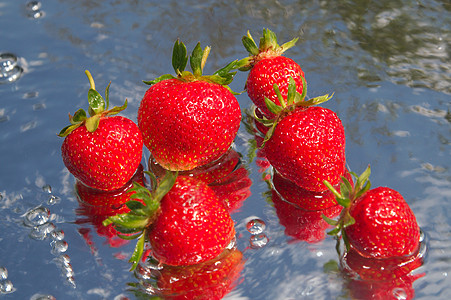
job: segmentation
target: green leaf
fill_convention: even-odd
[[[287,104],[290,105],[294,103],[295,96],[297,92],[296,89],[296,84],[293,78],[290,75],[288,88],[287,95]]]
[[[369,164],[368,166],[364,172],[358,177],[357,182],[356,184],[357,188],[362,188],[363,186],[368,180],[371,173],[371,168]]]
[[[102,112],[105,110],[105,102],[102,96],[95,90],[91,88],[88,92],[88,100],[90,111],[91,116]]]
[[[192,53],[190,57],[190,65],[194,75],[197,76],[201,76],[202,74],[202,65],[203,51],[201,47],[200,43],[199,41],[193,50]]]
[[[127,213],[123,214],[119,214],[114,216],[109,217],[108,219],[114,223],[114,225],[128,229],[141,229],[145,228],[148,224],[148,216],[135,215],[131,213]]]
[[[144,231],[139,231],[138,233],[134,234],[129,234],[127,235],[118,233],[117,235],[122,239],[127,240],[132,240],[137,238],[141,236],[143,232]]]
[[[250,55],[257,55],[259,54],[259,50],[254,40],[248,30],[247,35],[248,36],[244,36],[243,35],[242,40],[243,45]]]
[[[301,97],[301,99],[303,102],[305,98],[307,93],[307,84],[304,77],[302,76],[301,75],[301,79],[303,87],[302,93],[300,99]]]
[[[323,181],[323,182],[330,191],[334,194],[337,199],[339,198],[343,198],[343,196],[326,180]]]
[[[81,122],[87,119],[87,117],[86,112],[82,109],[80,109],[75,112],[73,117],[70,117],[70,120],[71,124],[76,124]]]
[[[98,128],[100,120],[101,115],[95,115],[87,119],[86,120],[85,125],[86,127],[89,132],[93,132]]]
[[[177,39],[175,43],[173,48],[172,63],[174,69],[178,77],[184,70],[187,64],[188,60],[187,52],[186,47],[184,44]],[[152,83],[153,84],[157,82]]]
[[[109,108],[109,90],[111,83],[111,81],[110,81],[105,90],[105,96],[106,108],[104,109],[108,110]]]
[[[330,218],[323,214],[322,213],[322,217],[324,221],[328,224],[332,226],[336,226],[338,223],[339,222],[335,220]]]
[[[206,46],[203,51],[202,53],[201,66],[201,74],[200,74],[201,76],[205,65],[211,49],[211,47],[207,46]]]
[[[281,51],[283,52],[290,48],[291,48],[295,45],[299,38],[296,38],[292,39],[292,40],[281,45],[280,48],[282,49]]]
[[[81,123],[77,123],[79,124],[69,125],[67,126],[62,129],[58,135],[58,136],[62,137],[66,137],[68,135],[77,128],[81,126]]]
[[[126,109],[128,105],[128,101],[127,98],[122,106],[116,106],[111,109],[107,111],[106,115],[113,115],[118,113]]]
[[[265,50],[271,49],[269,48],[275,49],[278,47],[277,40],[275,33],[268,29],[263,29],[263,35],[260,40],[259,48],[260,52],[267,51]]]
[[[133,214],[141,216],[149,216],[149,210],[147,206],[138,201],[131,200],[126,202],[126,206],[133,212]]]
[[[340,233],[341,227],[337,227],[327,232],[328,235],[333,236],[338,235],[339,231]]]
[[[343,229],[342,233],[342,237],[345,244],[346,250],[348,253],[350,250],[350,244],[349,239],[345,231]]]
[[[283,97],[277,84],[275,83],[273,86],[273,88],[279,101],[282,108],[285,108],[287,105],[287,103]]]
[[[283,107],[278,105],[271,100],[266,97],[264,97],[264,101],[266,106],[270,112],[276,115],[277,115],[282,111]]]
[[[132,266],[129,271],[131,271],[135,270],[141,259],[143,254],[145,238],[146,232],[143,232],[141,236],[138,240],[135,247],[132,255],[130,259],[129,260],[130,263],[132,263]]]
[[[167,172],[161,180],[158,187],[157,188],[154,193],[154,198],[158,200],[159,201],[166,195],[173,186],[175,183],[178,173],[178,172],[165,171]]]
[[[165,80],[177,78],[170,74],[166,74],[164,75],[163,75],[153,80],[149,81],[144,81],[142,82],[148,85],[152,85]]]

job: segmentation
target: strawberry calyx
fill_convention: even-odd
[[[304,88],[301,95],[296,89],[296,84],[293,78],[290,76],[286,100],[282,95],[277,84],[273,85],[274,90],[281,105],[275,103],[266,97],[264,98],[266,106],[270,112],[277,116],[271,119],[270,119],[265,116],[260,117],[256,115],[256,111],[254,108],[254,118],[269,129],[266,134],[263,142],[260,148],[263,148],[264,145],[271,137],[277,124],[284,118],[300,107],[306,108],[323,103],[329,100],[333,97],[333,93],[330,95],[328,94],[305,100],[307,89],[307,85],[305,79],[301,76],[302,83]]]
[[[343,208],[339,216],[338,220],[335,220],[323,215],[323,219],[330,225],[334,226],[334,229],[328,232],[328,235],[337,236],[341,234],[347,250],[348,252],[350,249],[350,244],[344,229],[349,226],[355,224],[355,219],[350,214],[350,208],[353,202],[365,194],[371,187],[371,183],[369,180],[371,169],[369,165],[366,170],[360,175],[350,171],[350,173],[355,179],[354,188],[349,180],[342,176],[340,184],[340,193],[326,180],[324,183],[330,191],[334,194],[337,201]]]
[[[199,80],[219,84],[228,88],[228,84],[232,83],[234,75],[238,72],[230,72],[236,68],[237,60],[233,61],[211,75],[203,75],[203,70],[212,47],[206,46],[203,50],[199,41],[188,58],[186,46],[177,39],[173,48],[172,63],[176,76],[170,74],[166,74],[150,81],[143,81],[145,84],[152,85],[164,80],[171,79],[178,79],[187,82],[191,82]],[[192,72],[185,70],[189,59]]]
[[[84,109],[80,109],[75,112],[73,116],[69,114],[69,118],[70,124],[62,129],[58,135],[61,137],[65,137],[78,127],[85,125],[89,132],[93,132],[99,127],[100,118],[116,114],[126,109],[127,105],[127,98],[122,106],[116,106],[109,110],[109,89],[111,82],[107,85],[105,92],[105,99],[96,91],[94,79],[89,71],[85,69],[85,74],[86,74],[90,83],[90,88],[88,92],[88,97],[89,109],[88,107],[89,118],[86,113]]]
[[[130,272],[135,269],[140,261],[144,250],[144,244],[147,238],[149,229],[152,224],[160,214],[160,204],[161,200],[171,189],[175,183],[177,176],[177,172],[166,171],[165,175],[157,181],[155,175],[149,172],[144,172],[150,176],[150,189],[134,181],[133,186],[128,192],[134,194],[130,196],[131,200],[124,204],[130,209],[130,212],[113,216],[103,221],[103,225],[106,226],[113,224],[120,238],[127,240],[138,239],[133,253],[129,261],[132,265]],[[144,204],[139,201],[132,199],[138,199],[143,200]]]
[[[263,33],[258,46],[248,30],[246,35],[242,37],[242,41],[243,45],[248,52],[249,56],[238,61],[236,65],[236,68],[241,71],[247,71],[253,67],[257,62],[265,58],[279,56],[283,54],[286,50],[294,46],[299,38],[295,38],[290,41],[285,43],[281,45],[278,44],[276,36],[274,32],[268,29],[263,29]]]

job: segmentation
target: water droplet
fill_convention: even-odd
[[[424,241],[425,237],[425,232],[424,234],[423,230],[420,229],[420,240],[419,238],[420,243]]]
[[[266,235],[267,234],[261,233],[260,234],[252,235],[250,238],[250,247],[256,249],[264,247],[268,242],[269,241]]]
[[[48,294],[37,294],[33,295],[30,299],[31,300],[55,300],[57,299],[53,296]]]
[[[397,287],[392,290],[392,293],[395,298],[396,299],[400,300],[404,300],[407,299],[407,294],[405,290],[401,288]]]
[[[53,195],[50,195],[47,201],[47,204],[52,205],[53,205],[57,204],[61,202],[61,198],[57,196]]]
[[[262,233],[265,230],[266,226],[265,222],[263,220],[259,219],[253,219],[248,222],[246,226],[247,230],[253,235]]]
[[[53,260],[58,266],[63,267],[70,265],[70,257],[66,254],[62,254]]]
[[[51,242],[52,250],[52,254],[57,255],[61,253],[62,253],[66,252],[68,248],[68,244],[67,242],[63,240],[58,240],[60,241],[53,241]]]
[[[69,277],[68,276],[67,281],[73,288],[76,288],[76,285],[74,277]]]
[[[74,276],[74,272],[71,264],[69,263],[65,265],[62,268],[62,270],[63,276],[68,277],[66,278],[72,277]]]
[[[0,84],[8,83],[16,81],[21,75],[23,73],[23,69],[19,66],[17,64],[17,56],[11,53],[0,53]]]
[[[34,226],[31,232],[30,233],[30,237],[37,240],[44,240],[47,236],[47,235],[51,233],[55,230],[56,226],[52,223],[45,223],[45,224]]]
[[[147,267],[142,264],[138,264],[137,268],[135,270],[135,275],[138,279],[143,280],[148,280],[152,278],[152,268]]]
[[[29,1],[26,5],[27,9],[34,11],[38,10],[40,9],[42,5],[41,2],[37,1]]]
[[[59,240],[59,241],[63,240],[65,235],[63,230],[54,230],[51,234],[53,239],[55,240]]]
[[[44,224],[47,223],[50,217],[50,211],[46,208],[41,206],[30,210],[25,214],[24,219],[24,224],[27,226],[31,227]]]
[[[8,272],[6,268],[7,267],[0,267],[0,280],[6,280],[8,276]]]
[[[52,194],[52,189],[50,185],[48,184],[47,184],[43,186],[42,189],[43,191],[50,194],[51,192]]]
[[[11,281],[10,280],[7,280],[0,282],[0,293],[4,294],[8,294],[14,292],[15,290],[15,289]]]

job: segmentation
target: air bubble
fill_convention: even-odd
[[[15,289],[11,281],[9,280],[5,280],[1,282],[0,283],[0,293],[4,294],[8,294],[14,292],[15,290]]]
[[[53,239],[56,240],[60,241],[63,240],[65,235],[63,230],[54,230],[51,234]]]
[[[252,235],[250,238],[250,247],[256,249],[264,247],[268,242],[269,241],[266,235],[267,234],[261,233],[260,234]]]
[[[47,184],[43,186],[42,189],[44,192],[51,194],[52,192],[52,187],[48,184]]]
[[[407,298],[408,296],[405,290],[401,288],[394,288],[392,291],[392,293],[395,299],[402,300],[408,299]]]
[[[68,244],[66,241],[62,240],[58,241],[52,241],[51,245],[52,247],[52,254],[56,255],[62,253],[66,252],[68,248]]]
[[[53,205],[57,204],[61,202],[61,198],[57,196],[53,195],[50,195],[47,201],[47,204],[52,205]]]
[[[57,299],[53,296],[48,294],[37,294],[33,295],[30,299],[31,300],[55,300]]]
[[[36,240],[44,240],[47,236],[47,235],[51,233],[55,230],[56,226],[52,223],[46,223],[38,226],[34,226],[31,232],[30,233],[30,237]]]
[[[31,1],[27,3],[26,7],[30,10],[35,11],[40,9],[42,5],[41,2],[37,1]]]
[[[6,280],[8,276],[8,272],[6,268],[4,267],[0,267],[0,280]]]
[[[31,227],[40,225],[44,224],[48,222],[50,217],[50,212],[47,208],[43,207],[37,207],[27,212],[24,217],[24,221],[25,225]]]
[[[76,285],[74,277],[69,277],[68,276],[67,281],[73,288],[76,288]]]
[[[17,64],[17,60],[18,62],[17,56],[11,53],[0,53],[0,84],[8,83],[16,81],[21,75],[23,73],[23,69],[19,66]]]
[[[35,19],[43,17],[45,15],[44,11],[41,10],[42,5],[41,2],[37,1],[31,1],[26,4],[26,7],[28,11],[28,16],[29,18],[33,18]]]
[[[250,220],[247,224],[246,227],[249,232],[254,235],[262,233],[265,230],[266,226],[265,222],[263,220],[259,219],[252,219],[254,220]]]

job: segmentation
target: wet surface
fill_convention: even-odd
[[[249,29],[254,37],[259,37],[263,28],[269,28],[277,34],[281,43],[299,35],[299,43],[285,54],[300,64],[306,75],[309,96],[314,96],[334,92],[334,98],[323,105],[337,112],[345,127],[347,165],[350,170],[360,174],[370,163],[372,186],[388,186],[400,192],[412,208],[425,237],[427,248],[424,265],[415,272],[426,274],[413,282],[416,299],[448,299],[451,295],[449,275],[451,255],[451,116],[449,111],[451,104],[451,6],[448,1],[257,1],[49,1],[0,1],[0,240],[0,298],[10,299],[135,299],[127,284],[138,280],[129,270],[127,261],[134,244],[112,244],[91,225],[77,223],[78,204],[74,191],[74,179],[63,166],[60,150],[62,139],[56,135],[67,123],[67,113],[86,106],[87,83],[84,70],[89,69],[99,87],[105,87],[111,80],[110,101],[119,106],[127,97],[129,106],[124,115],[135,121],[140,101],[147,88],[142,82],[172,71],[170,55],[174,41],[179,37],[191,50],[198,41],[212,47],[205,73],[212,73],[230,61],[247,56],[240,38]],[[254,138],[242,125],[233,148],[242,155],[252,183],[251,194],[233,214],[237,232],[236,244],[246,261],[239,285],[228,295],[227,299],[333,299],[339,296],[349,297],[343,277],[339,273],[326,271],[329,262],[338,260],[334,240],[329,237],[309,243],[288,235],[271,201],[271,191],[262,178],[264,169],[257,159],[251,161],[248,155]],[[246,73],[238,73],[231,86],[234,91],[242,91],[246,78]],[[249,98],[244,93],[236,97],[243,110],[252,107]],[[403,291],[396,290],[399,299],[403,299]],[[146,151],[143,163],[149,158]]]

